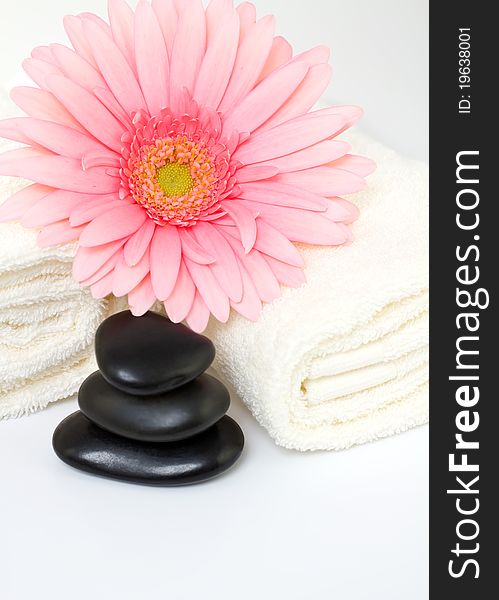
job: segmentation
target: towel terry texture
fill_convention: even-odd
[[[221,378],[227,381],[279,445],[298,450],[342,449],[398,433],[428,421],[428,171],[426,165],[402,158],[392,151],[361,136],[351,136],[356,151],[375,159],[379,169],[368,179],[368,189],[352,198],[361,208],[361,216],[354,226],[355,242],[342,248],[302,247],[306,263],[307,284],[298,290],[286,289],[281,298],[265,308],[260,322],[251,323],[234,314],[225,326],[211,321],[208,331],[217,348],[215,367]]]
[[[71,278],[71,263],[74,250],[71,246],[41,250],[36,245],[36,234],[23,228],[17,224],[0,224],[0,418],[20,416],[44,407],[50,402],[72,396],[77,390],[83,379],[95,369],[93,354],[93,338],[96,328],[107,313],[107,302],[94,300],[86,290],[82,290]],[[0,194],[4,195],[4,185]]]
[[[71,278],[72,248],[67,246],[59,248],[41,250],[36,247],[36,235],[17,224],[0,224],[0,418],[22,415],[44,407],[50,402],[71,396],[76,392],[83,378],[94,370],[93,351],[93,336],[98,325],[106,313],[108,303],[95,301],[86,290],[82,290]]]
[[[214,366],[220,377],[235,391],[279,445],[300,450],[341,449],[406,430],[428,420],[427,380],[427,312],[428,308],[427,271],[427,167],[401,158],[395,153],[363,137],[355,136],[355,150],[376,160],[379,169],[369,179],[368,190],[352,198],[361,207],[361,216],[354,226],[355,242],[343,248],[303,247],[308,283],[298,290],[285,289],[282,298],[265,307],[260,321],[254,324],[233,313],[228,325],[211,321],[207,334],[216,344],[217,356]],[[95,300],[71,279],[71,262],[75,249],[73,245],[41,250],[36,245],[36,233],[15,224],[0,224],[0,418],[18,416],[44,407],[50,402],[74,395],[84,378],[96,368],[93,353],[93,337],[98,324],[121,304]],[[1,177],[0,202],[27,183]]]

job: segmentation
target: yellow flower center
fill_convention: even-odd
[[[230,176],[227,162],[220,159],[219,164],[204,141],[192,140],[185,135],[179,135],[174,137],[160,137],[144,142],[136,149],[132,148],[133,152],[128,160],[127,169],[123,171],[127,179],[127,186],[134,200],[145,208],[152,219],[158,224],[168,224],[182,226],[192,225],[203,215],[209,215],[219,210],[217,203],[219,196],[219,186],[225,182],[224,177]]]
[[[189,165],[176,162],[171,162],[161,167],[157,172],[157,180],[161,188],[167,197],[183,196],[192,190],[194,184]]]

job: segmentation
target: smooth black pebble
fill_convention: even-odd
[[[114,434],[98,427],[79,411],[62,420],[53,435],[53,448],[60,459],[75,468],[92,474],[128,482],[158,486],[174,486],[198,483],[212,478],[222,473],[233,465],[241,454],[244,443],[244,437],[239,425],[229,417],[225,416],[208,430],[188,440],[169,443],[147,443],[130,440]]]
[[[103,377],[99,371],[89,376],[80,387],[78,398],[80,409],[89,419],[103,428],[122,436],[138,440],[153,442],[170,442],[191,437],[207,429],[223,417],[230,405],[230,396],[225,386],[218,380],[205,374],[181,387],[158,395],[145,397],[128,394],[110,385]]]
[[[194,332],[182,324],[174,324],[158,313],[150,312],[141,317],[135,317],[127,310],[106,319],[98,328],[95,339],[95,350],[98,366],[104,377],[111,385],[131,394],[144,395],[158,394],[181,386],[197,377],[210,366],[215,356],[215,348],[209,339]]]

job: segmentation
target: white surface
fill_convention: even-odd
[[[58,422],[75,408],[72,400],[25,419],[0,423],[0,598],[7,600],[157,600],[423,600],[427,599],[428,527],[428,428],[423,428],[384,441],[340,453],[298,454],[277,448],[237,401],[230,412],[242,424],[248,441],[244,455],[235,469],[220,479],[199,486],[175,489],[153,489],[97,479],[73,470],[56,460],[50,445],[51,434]],[[380,140],[409,155],[421,158],[427,157],[427,4],[425,0],[256,0],[260,11],[276,13],[279,30],[293,42],[297,50],[322,42],[332,46],[335,73],[329,97],[336,102],[361,104],[367,111],[363,127]],[[13,80],[21,60],[37,44],[64,40],[60,15],[88,10],[104,14],[104,0],[2,0],[0,27],[0,81]]]
[[[300,454],[277,448],[241,405],[235,402],[230,412],[242,425],[248,442],[242,458],[234,469],[218,479],[194,487],[159,489],[123,484],[83,474],[58,461],[51,448],[51,432],[60,420],[75,409],[75,401],[57,404],[31,417],[0,423],[1,523],[0,562],[0,596],[5,600],[298,600],[422,600],[427,598],[427,447],[427,427],[418,429],[398,437],[339,453]]]

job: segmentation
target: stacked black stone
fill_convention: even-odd
[[[230,403],[230,396],[224,385],[216,379],[204,373],[214,359],[215,349],[211,341],[180,324],[175,324],[159,314],[150,312],[142,317],[133,317],[129,310],[112,316],[102,323],[96,333],[95,349],[99,370],[87,378],[79,390],[78,398],[80,410],[69,416],[58,425],[53,436],[53,447],[59,458],[73,467],[94,474],[130,482],[160,486],[172,486],[197,483],[219,475],[234,464],[242,452],[244,439],[241,429],[226,413]]]

